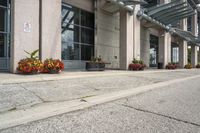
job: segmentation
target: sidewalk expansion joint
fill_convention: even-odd
[[[44,100],[34,92],[30,90],[29,90],[21,84],[20,83],[20,87],[21,87],[25,90],[29,92],[35,96],[43,102],[43,103],[47,101]]]
[[[132,96],[135,96],[139,94],[158,89],[160,89],[164,86],[168,86],[168,85],[182,82],[193,79],[200,78],[200,75],[194,75],[196,76],[182,78],[159,83],[151,84],[149,85],[136,87],[124,90],[117,91],[101,94],[94,96],[88,97],[84,97],[77,99],[69,101],[64,102],[44,103],[38,104],[38,105],[31,108],[25,110],[21,110],[13,111],[0,115],[0,119],[1,123],[0,126],[0,130],[24,124],[31,122],[40,120],[59,115],[84,109],[85,108],[90,108],[90,107],[118,100],[124,98]],[[195,123],[189,122],[168,116],[163,115],[164,118],[165,117],[186,123],[192,124],[200,127],[200,125]],[[79,101],[82,99],[86,101],[87,102]],[[156,114],[161,116],[162,116],[162,114]],[[139,109],[137,109],[141,111],[143,110]],[[154,113],[153,111],[152,114]]]
[[[151,111],[143,109],[138,108],[131,106],[123,104],[118,104],[116,105],[120,105],[124,107],[133,109],[137,111],[151,114],[158,116],[167,118],[173,120],[180,122],[181,122],[195,126],[200,127],[200,124],[194,123],[195,122],[191,122],[184,120],[183,120],[170,116],[159,113],[158,113]]]

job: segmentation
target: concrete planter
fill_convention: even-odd
[[[105,63],[96,63],[90,62],[86,62],[86,70],[89,71],[104,71],[105,69]]]
[[[50,69],[49,74],[58,74],[62,71],[60,70],[51,70]]]

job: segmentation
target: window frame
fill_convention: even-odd
[[[65,24],[76,26],[79,28],[79,32],[78,36],[79,36],[78,42],[72,41],[73,42],[67,41],[63,41],[63,35],[61,40],[62,42],[62,54],[63,52],[63,44],[66,43],[71,43],[78,44],[79,46],[79,59],[77,60],[82,61],[87,61],[86,59],[82,59],[83,55],[82,54],[82,50],[85,46],[89,46],[92,47],[93,51],[92,49],[92,55],[90,56],[94,56],[94,51],[95,39],[94,41],[95,37],[95,26],[94,13],[89,12],[85,10],[78,8],[69,4],[63,3],[62,4],[62,10],[65,9],[67,10],[68,7],[74,8],[78,10],[78,14],[79,18],[78,17],[79,23],[77,24],[70,23],[64,22],[62,19],[62,26],[61,24],[62,28],[64,23]],[[93,19],[93,26],[88,27],[83,25],[82,23],[82,12],[84,12],[83,14],[88,13],[88,14],[94,16],[92,17]],[[89,40],[93,40],[90,42],[83,42],[82,37],[83,37],[83,33],[82,31],[83,29],[88,30],[93,33],[92,38],[88,39]],[[64,60],[72,60],[70,59],[65,59],[61,58]],[[65,31],[61,34],[64,35],[64,32],[67,32]],[[62,18],[63,20],[63,16],[62,14]],[[63,54],[62,57],[64,57]]]
[[[4,49],[3,52],[3,56],[0,56],[0,58],[4,58],[4,59],[6,58],[10,58],[10,18],[11,20],[10,16],[11,17],[10,0],[7,0],[7,6],[0,5],[0,9],[3,9],[5,14],[4,17],[5,17],[4,20],[4,24],[3,28],[4,28],[2,32],[0,29],[0,34],[3,35],[4,39],[4,47],[3,45]]]

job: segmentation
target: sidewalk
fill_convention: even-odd
[[[8,73],[0,73],[0,85],[5,84],[14,84],[30,82],[38,82],[45,81],[58,80],[69,79],[87,77],[105,76],[111,76],[114,74],[118,75],[135,74],[142,74],[155,73],[170,72],[170,70],[160,69],[162,70],[154,69],[147,69],[149,70],[141,71],[132,71],[114,70],[108,70],[100,72],[95,72],[81,71],[77,71],[71,72],[65,71],[59,74],[47,74],[29,75],[16,74]],[[188,70],[184,69],[179,69],[175,70],[171,70],[176,72],[181,71],[188,71]],[[194,71],[195,69],[191,70],[189,70],[189,71]]]
[[[171,71],[167,70],[153,70],[140,72],[126,71],[116,71],[94,72],[64,72],[58,75],[51,75],[47,74],[41,75],[27,75],[29,76],[10,74],[6,73],[4,74],[0,74],[0,79],[1,83],[0,88],[1,93],[0,94],[0,130],[8,127],[17,125],[32,121],[49,117],[55,115],[84,108],[125,97],[133,95],[154,89],[161,86],[165,86],[173,83],[185,81],[185,80],[200,77],[200,70],[196,69],[191,70],[175,70]]]

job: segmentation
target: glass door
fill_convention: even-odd
[[[178,64],[179,62],[179,45],[175,43],[172,43],[171,46],[171,61],[174,63]]]
[[[149,63],[150,67],[157,67],[158,59],[158,37],[151,35],[150,36],[150,65]]]
[[[10,0],[0,0],[0,70],[8,70],[9,68],[9,57],[10,49],[9,45],[10,39]]]

